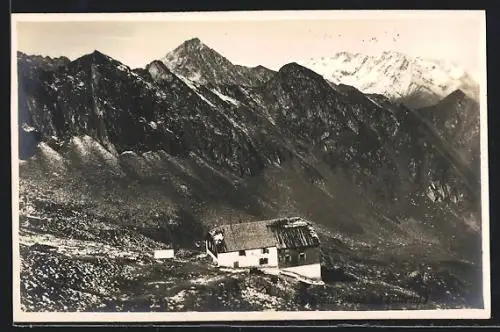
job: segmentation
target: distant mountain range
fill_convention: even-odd
[[[20,137],[21,176],[38,181],[54,178],[77,191],[87,181],[110,197],[121,196],[115,189],[101,187],[115,182],[132,181],[144,187],[134,197],[148,196],[144,192],[155,192],[155,199],[179,206],[202,224],[258,219],[283,215],[300,215],[333,231],[374,241],[382,238],[399,243],[437,241],[447,248],[458,246],[470,254],[466,239],[480,234],[479,106],[469,89],[475,86],[466,74],[445,66],[388,52],[379,58],[343,53],[325,61],[324,72],[322,61],[303,65],[295,63],[285,64],[276,72],[261,66],[251,68],[235,65],[196,38],[187,41],[165,56],[141,68],[134,69],[98,51],[83,56],[73,61],[28,55],[18,52]],[[411,100],[424,108],[410,108],[399,103]]]
[[[479,86],[469,74],[459,65],[446,61],[410,57],[398,52],[386,51],[378,56],[372,56],[356,53],[341,52],[328,57],[312,58],[299,63],[319,73],[329,80],[336,84],[341,83],[356,86],[361,92],[382,94],[396,101],[404,102],[408,107],[415,108],[430,106],[458,89],[462,90],[468,97],[479,100]]]

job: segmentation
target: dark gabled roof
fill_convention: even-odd
[[[228,224],[222,225],[211,231],[211,235],[218,234],[222,234],[222,240],[217,247],[218,252],[228,252],[246,249],[251,249],[269,247],[275,246],[275,239],[273,234],[267,226],[268,222],[266,221],[260,221],[254,222],[232,224]]]
[[[227,252],[260,248],[271,247],[275,246],[279,249],[315,246],[319,244],[319,240],[317,235],[310,223],[298,217],[292,218],[285,218],[243,223],[222,225],[213,229],[209,233],[213,239],[217,239],[216,242],[218,252]]]

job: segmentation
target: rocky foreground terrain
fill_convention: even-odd
[[[351,86],[325,80],[321,75],[295,63],[285,64],[277,73],[262,67],[238,67],[195,38],[143,68],[133,69],[97,51],[71,61],[63,57],[55,59],[18,53],[19,90],[21,303],[25,311],[133,311],[310,310],[406,309],[481,307],[481,242],[479,148],[479,107],[477,101],[458,89],[431,106],[412,109],[380,94],[365,94]],[[320,235],[324,284],[308,284],[294,278],[215,268],[207,261],[201,241],[210,225],[242,221],[253,221],[291,215],[311,220]],[[174,246],[177,255],[173,260],[154,261],[153,250]]]
[[[461,308],[482,306],[480,295],[475,291],[481,280],[481,268],[472,262],[459,259],[449,260],[450,253],[438,253],[437,244],[427,243],[424,249],[420,243],[407,244],[395,251],[389,243],[368,244],[335,234],[317,224],[322,242],[323,285],[312,285],[285,275],[250,274],[248,270],[235,270],[214,267],[205,255],[202,243],[194,241],[184,247],[177,247],[175,259],[157,260],[153,259],[153,251],[167,247],[166,241],[150,238],[151,230],[140,226],[124,225],[119,216],[108,215],[105,208],[98,210],[95,203],[67,188],[58,188],[57,178],[47,175],[49,190],[41,189],[29,181],[21,180],[22,196],[20,226],[21,280],[21,297],[23,311],[204,311],[305,310],[357,310]],[[194,225],[185,225],[172,222],[170,234],[191,232]],[[424,273],[428,274],[428,280],[423,280]],[[154,209],[149,213],[162,212]]]

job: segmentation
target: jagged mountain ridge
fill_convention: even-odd
[[[24,62],[38,68],[46,70],[54,70],[60,67],[63,67],[69,64],[71,61],[70,59],[64,56],[53,58],[48,56],[32,55],[29,56],[23,53],[18,51],[17,54],[18,58]]]
[[[321,74],[327,79],[336,84],[341,83],[354,86],[364,93],[372,93],[381,94],[403,103],[411,108],[420,108],[434,104],[454,91],[459,89],[466,93],[469,97],[478,100],[479,96],[479,87],[472,77],[461,67],[450,62],[410,57],[398,52],[386,51],[376,57],[357,53],[340,52],[330,57],[312,58],[299,62],[303,65]]]
[[[174,73],[185,77],[192,81],[198,82],[202,84],[212,83],[213,84],[221,84],[251,86],[259,85],[269,79],[275,72],[263,66],[257,66],[252,68],[233,64],[223,56],[201,42],[199,38],[194,38],[186,41],[160,60]]]
[[[154,61],[144,69],[133,70],[97,51],[71,62],[65,68],[50,72],[42,70],[38,76],[45,79],[38,85],[30,80],[32,72],[27,73],[20,60],[21,91],[29,96],[20,101],[21,111],[29,115],[26,125],[55,153],[67,159],[64,149],[75,150],[75,137],[89,146],[100,146],[116,159],[117,168],[125,174],[135,173],[140,178],[169,174],[172,156],[190,163],[199,159],[210,164],[210,173],[221,172],[231,179],[223,196],[212,192],[218,206],[224,206],[228,197],[238,192],[242,201],[255,202],[241,205],[233,214],[245,212],[250,219],[281,213],[287,209],[327,224],[334,229],[349,232],[355,225],[359,232],[391,232],[406,233],[406,229],[381,221],[387,218],[393,222],[411,217],[413,209],[437,202],[439,208],[473,211],[478,203],[475,193],[477,179],[466,177],[456,172],[457,160],[442,152],[446,147],[440,134],[434,136],[412,110],[398,106],[381,96],[365,95],[355,88],[344,85],[332,85],[314,72],[294,63],[285,65],[269,80],[256,88],[242,85],[194,82],[169,70],[161,61]],[[367,215],[363,221],[337,197],[341,180],[345,197],[349,192],[364,202]],[[208,185],[187,179],[188,189],[195,191],[198,203],[207,199]],[[288,175],[292,182],[285,188],[277,186],[283,173]],[[448,223],[442,231],[445,236],[457,233]],[[322,206],[303,204],[310,199],[323,202]],[[325,215],[337,215],[335,222],[323,220]],[[306,199],[301,192],[312,191],[311,197]],[[467,169],[467,165],[459,165],[458,169]],[[343,216],[338,212],[344,204]],[[30,84],[37,86],[28,90]],[[188,185],[200,187],[195,190]]]
[[[140,152],[162,149],[173,155],[195,152],[217,162],[221,162],[234,171],[239,171],[243,174],[255,172],[265,163],[255,151],[259,149],[274,149],[272,144],[259,144],[253,132],[237,123],[222,112],[225,103],[219,99],[219,108],[210,102],[192,86],[190,82],[179,78],[157,62],[150,64],[142,77],[126,66],[97,51],[73,61],[66,67],[55,72],[42,71],[39,75],[47,75],[47,80],[35,89],[26,88],[27,96],[19,100],[23,114],[29,114],[29,120],[22,123],[29,128],[37,128],[36,132],[44,141],[50,141],[54,138],[64,141],[74,136],[89,135],[102,144],[106,149],[115,154],[130,150]],[[21,86],[26,87],[32,83],[21,65]],[[45,112],[37,112],[36,107],[46,110]],[[276,152],[281,148],[277,145]]]
[[[446,135],[436,134],[425,126],[416,112],[403,108],[387,109],[354,88],[342,85],[338,87],[341,92],[335,91],[317,74],[296,64],[288,64],[280,69],[279,73],[263,87],[263,91],[268,91],[269,106],[278,122],[291,131],[295,137],[304,139],[306,144],[328,160],[328,164],[333,167],[342,166],[350,176],[361,177],[356,180],[363,184],[372,181],[379,182],[380,187],[385,189],[381,194],[390,196],[391,200],[400,200],[404,197],[410,197],[419,192],[425,194],[426,180],[418,190],[413,189],[409,192],[399,191],[401,184],[409,177],[415,185],[423,179],[417,175],[422,172],[430,172],[431,181],[436,181],[446,175],[454,177],[457,185],[465,179],[465,186],[471,188],[477,187],[478,175],[469,171],[468,163],[455,156],[454,149],[444,148]],[[425,165],[420,162],[430,157],[430,164]],[[477,118],[477,108],[472,113],[471,118]],[[478,194],[475,190],[469,192],[474,198]],[[409,165],[418,166],[408,173]],[[478,131],[471,135],[478,139]],[[460,199],[456,196],[448,198],[455,200]],[[464,171],[456,173],[456,168]],[[301,88],[294,88],[296,84]],[[369,179],[364,177],[369,174]]]
[[[479,131],[480,127],[478,113],[479,109],[479,105],[477,101],[468,97],[462,90],[456,90],[434,105],[416,111],[430,121],[433,126],[440,129],[442,137],[448,142],[453,145],[454,149],[460,150],[470,148],[478,148]],[[465,158],[470,157],[472,151],[467,151]],[[471,147],[471,141],[474,141]]]

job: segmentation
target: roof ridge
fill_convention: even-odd
[[[253,221],[237,222],[232,222],[215,226],[215,227],[212,228],[215,229],[227,226],[231,228],[232,229],[234,224],[235,225],[253,224],[258,223],[270,223],[278,221],[289,221],[304,220],[305,222],[310,223],[309,221],[299,216],[296,216],[292,217],[281,217],[270,219],[257,220]]]

